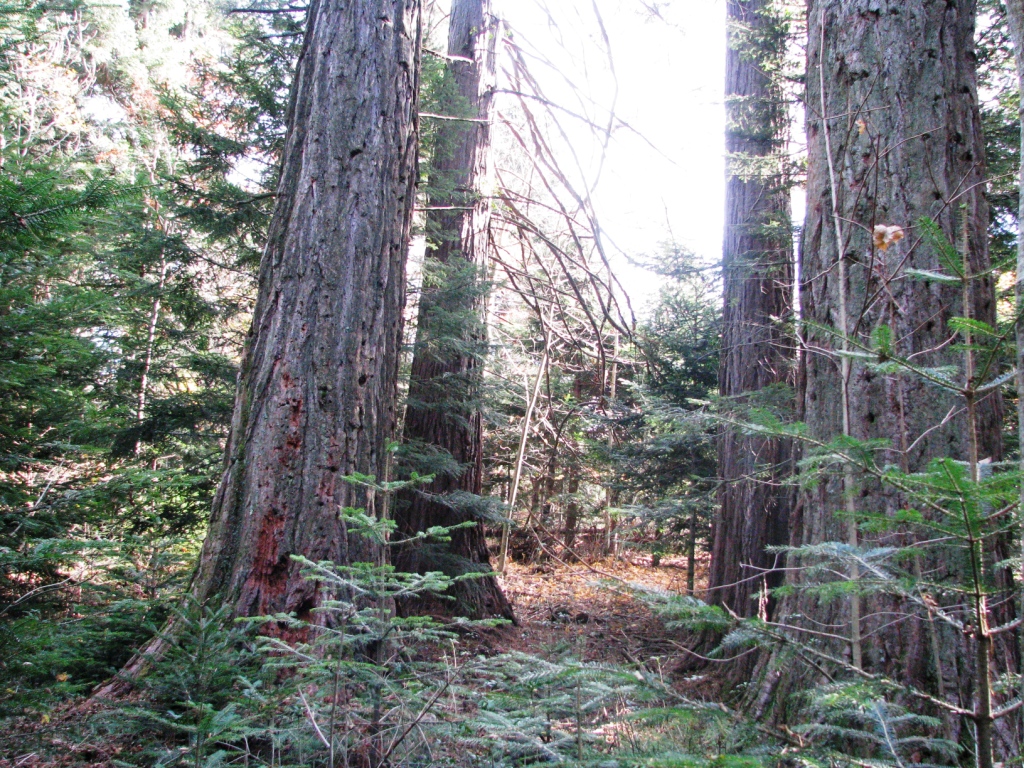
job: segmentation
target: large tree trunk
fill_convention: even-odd
[[[388,478],[388,443],[396,428],[396,396],[405,288],[405,266],[415,192],[420,31],[420,0],[311,0],[305,37],[293,82],[281,178],[261,269],[254,317],[242,359],[223,477],[213,504],[210,526],[191,589],[197,599],[229,606],[236,617],[291,613],[308,620],[321,597],[316,584],[304,579],[292,555],[338,563],[379,562],[387,555],[370,541],[349,532],[339,513],[350,506],[385,515],[387,500],[342,478],[353,473]],[[159,636],[133,658],[118,676],[93,692],[99,698],[120,695],[165,647]]]
[[[726,225],[723,256],[724,303],[720,390],[729,405],[757,405],[756,393],[774,386],[792,384],[795,349],[784,325],[792,316],[793,259],[789,200],[785,169],[787,109],[777,70],[785,51],[786,28],[772,10],[772,0],[734,0],[727,3],[729,30],[726,85],[728,174],[726,192]],[[791,475],[792,443],[787,440],[746,436],[726,427],[719,437],[720,508],[714,521],[708,602],[728,607],[741,617],[755,615],[759,607],[758,592],[778,585],[781,571],[772,571],[776,559],[765,548],[787,544],[789,511],[796,494],[784,482]]]
[[[197,598],[229,605],[237,617],[292,612],[304,618],[319,601],[316,585],[303,579],[292,555],[345,564],[379,560],[383,555],[367,540],[349,533],[338,511],[352,506],[380,516],[385,500],[342,479],[355,472],[387,479],[389,441],[396,427],[396,390],[405,288],[405,263],[416,179],[418,62],[420,13],[419,0],[313,0],[309,8],[305,41],[296,72],[278,198],[261,267],[258,299],[241,369],[223,479],[214,503],[210,527],[192,589]]]
[[[459,96],[449,108],[469,113],[470,121],[446,121],[439,124],[431,173],[436,192],[431,195],[427,224],[428,245],[404,432],[407,441],[450,454],[460,469],[439,472],[428,486],[418,488],[401,499],[396,514],[399,536],[407,537],[435,526],[452,526],[472,519],[478,525],[453,531],[451,542],[441,545],[419,542],[395,552],[395,568],[409,572],[441,571],[453,577],[475,572],[486,575],[457,582],[449,591],[457,614],[478,618],[491,617],[513,618],[512,610],[492,573],[482,517],[474,512],[482,489],[482,430],[479,400],[483,359],[487,351],[484,311],[486,262],[490,201],[481,194],[489,175],[490,122],[493,96],[497,31],[489,0],[453,0],[450,18],[448,74]],[[419,604],[420,609],[436,610],[442,606]]]
[[[949,319],[966,314],[960,287],[911,280],[902,275],[907,268],[942,271],[936,254],[916,229],[922,216],[935,220],[952,243],[967,242],[974,275],[988,268],[983,145],[978,107],[973,36],[976,9],[974,0],[939,2],[924,0],[810,0],[808,11],[807,139],[808,143],[807,215],[800,265],[800,304],[805,323],[798,396],[810,438],[827,441],[847,433],[857,440],[882,439],[889,444],[877,461],[913,472],[923,470],[933,457],[968,458],[969,432],[961,401],[909,374],[881,374],[839,356],[844,341],[821,327],[830,327],[871,348],[871,333],[883,324],[891,327],[895,354],[920,366],[963,365],[963,354],[952,348]],[[781,601],[779,619],[803,626],[813,616],[813,627],[850,638],[832,650],[851,662],[971,707],[974,672],[963,638],[912,606],[879,598],[856,598],[826,604],[799,591]],[[908,499],[848,468],[802,492],[799,515],[791,522],[791,541],[795,546],[831,542],[904,546],[913,542],[910,532],[873,541],[861,540],[848,515],[867,512],[891,515],[903,508]],[[995,393],[979,405],[980,456],[999,460],[1001,404]],[[995,321],[994,286],[988,277],[975,282],[969,316],[990,323]],[[907,238],[885,250],[872,246],[872,230],[881,224],[905,227]],[[942,582],[952,564],[927,558],[921,565],[931,582]],[[792,668],[781,669],[779,657],[771,674],[782,694],[794,687]],[[789,582],[801,584],[800,571],[792,570]],[[961,723],[949,724],[955,739]],[[799,568],[799,558],[790,558],[789,567]]]

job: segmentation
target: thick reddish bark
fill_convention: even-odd
[[[254,317],[242,359],[222,481],[213,503],[210,526],[191,589],[197,599],[229,606],[236,617],[291,613],[309,619],[320,598],[316,584],[305,580],[292,555],[344,564],[381,560],[387,554],[367,540],[349,532],[339,513],[343,507],[356,507],[381,515],[382,499],[341,479],[354,473],[387,478],[388,442],[396,428],[396,400],[406,260],[416,181],[420,0],[311,0],[304,43],[293,82],[285,148],[276,205],[262,262]],[[158,637],[132,659],[118,676],[93,692],[99,698],[119,695],[163,652],[165,641]]]
[[[292,555],[341,563],[379,560],[382,555],[369,541],[350,534],[338,513],[344,506],[381,514],[381,499],[341,479],[354,472],[386,478],[388,470],[387,443],[396,426],[396,388],[405,286],[405,263],[416,179],[419,0],[313,0],[309,9],[305,41],[296,72],[277,203],[262,264],[254,318],[241,369],[223,480],[214,502],[210,527],[192,589],[197,598],[229,604],[237,617],[292,612],[306,616],[320,599],[315,585],[303,579]]]
[[[452,540],[444,545],[418,543],[396,550],[394,563],[398,570],[412,572],[441,571],[453,577],[475,572],[487,575],[456,583],[449,591],[455,601],[447,608],[465,616],[513,618],[512,610],[492,572],[482,519],[474,513],[474,500],[482,491],[482,428],[479,407],[482,356],[486,353],[486,332],[483,315],[485,287],[482,283],[486,256],[490,202],[480,194],[489,173],[490,125],[497,29],[488,0],[453,0],[450,17],[448,76],[453,79],[462,103],[451,106],[467,110],[473,121],[446,121],[439,126],[432,175],[439,191],[431,195],[427,230],[429,240],[404,432],[407,441],[449,453],[462,471],[438,473],[431,484],[414,490],[399,501],[395,514],[400,539],[435,526],[451,526],[473,519],[479,524],[452,532]],[[437,610],[445,606],[420,604],[416,609]]]
[[[727,57],[727,150],[732,158],[727,178],[726,225],[723,256],[723,285],[724,303],[720,390],[728,406],[755,404],[756,393],[774,386],[792,383],[795,348],[784,324],[791,318],[793,266],[788,190],[785,184],[784,161],[787,109],[778,76],[770,74],[784,52],[785,29],[772,14],[770,0],[742,0],[726,3],[730,27]],[[788,513],[796,494],[784,482],[792,472],[792,443],[788,440],[746,436],[726,427],[719,438],[720,508],[714,522],[707,602],[728,607],[739,616],[754,616],[759,609],[758,592],[778,585],[779,571],[771,572],[777,558],[765,548],[788,543]]]

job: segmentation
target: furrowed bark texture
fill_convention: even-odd
[[[727,172],[726,224],[723,257],[724,303],[720,393],[737,405],[749,402],[752,394],[774,385],[792,384],[795,348],[783,325],[792,316],[793,257],[788,193],[783,170],[787,113],[783,90],[770,73],[770,65],[780,61],[785,49],[785,31],[771,13],[770,0],[728,1],[729,43],[727,52],[726,99],[728,113],[726,143],[731,162]],[[757,615],[759,590],[778,586],[781,572],[771,572],[777,557],[766,552],[766,547],[788,543],[788,514],[796,494],[783,483],[791,474],[792,444],[789,440],[748,437],[726,427],[719,436],[720,507],[714,522],[708,602],[727,607],[742,617]]]
[[[848,335],[869,346],[872,332],[882,324],[891,327],[895,354],[922,366],[963,365],[963,354],[951,348],[950,318],[965,315],[960,286],[911,280],[902,274],[908,268],[943,271],[932,247],[920,238],[919,220],[926,216],[936,221],[952,244],[967,241],[974,274],[988,269],[983,146],[976,87],[974,41],[975,1],[810,0],[808,11],[807,137],[808,141],[807,215],[800,264],[800,300],[806,347],[801,359],[798,402],[811,437],[827,442],[843,433],[840,339],[818,327],[841,328],[839,258],[845,259]],[[968,431],[961,400],[909,374],[882,375],[854,362],[848,383],[851,435],[857,439],[884,439],[890,444],[878,461],[910,471],[922,470],[933,457],[968,458]],[[942,690],[969,709],[973,694],[972,656],[961,638],[911,605],[863,597],[861,628],[864,667],[937,694]],[[842,473],[837,470],[829,479],[803,492],[798,514],[791,522],[791,543],[797,545],[848,541]],[[825,603],[798,593],[781,601],[779,619],[851,637],[850,600]],[[853,506],[857,512],[896,513],[908,500],[857,473]],[[995,394],[979,404],[980,456],[1000,459],[1001,402]],[[987,277],[974,283],[972,317],[992,324],[995,320],[994,286]],[[872,229],[879,224],[903,226],[908,237],[885,251],[872,246]],[[828,125],[843,246],[837,246],[825,129]],[[925,557],[922,567],[930,582],[941,582],[951,573],[950,564]],[[862,546],[913,544],[909,534],[862,540]],[[781,679],[779,692],[794,688],[793,674],[777,667],[770,679]],[[851,643],[831,649],[850,658]],[[943,658],[934,659],[931,647],[943,648]],[[792,571],[790,582],[800,584],[800,572]],[[940,633],[934,645],[928,633]],[[800,617],[814,616],[813,626]]]
[[[292,555],[344,564],[380,560],[383,554],[362,537],[351,535],[339,517],[341,507],[354,507],[380,514],[382,499],[341,479],[354,472],[387,478],[387,442],[396,428],[396,388],[405,286],[405,263],[416,179],[418,61],[420,12],[418,0],[313,0],[309,8],[305,43],[296,71],[278,199],[261,268],[258,299],[241,369],[223,480],[214,502],[210,527],[192,589],[197,597],[229,604],[237,617],[292,612],[305,617],[318,601],[317,586],[303,579]]]
[[[1018,232],[1015,284],[1015,301],[1017,315],[1015,325],[1016,352],[1015,359],[1017,371],[1016,384],[1017,394],[1018,444],[1024,447],[1024,232]],[[1007,20],[1014,51],[1019,94],[1024,94],[1024,0],[1008,0],[1005,4]],[[1017,576],[1018,603],[1018,615],[1024,615],[1024,570],[1024,535],[1018,545],[1022,548],[1017,554],[1021,558]],[[1019,207],[1018,212],[1018,227],[1024,220],[1024,163],[1022,161],[1018,174]],[[1021,157],[1024,162],[1024,100],[1019,115],[1021,131]],[[1024,633],[1018,632],[1019,661],[1024,665]],[[1024,511],[1024,483],[1021,483],[1018,519]],[[1024,448],[1019,459],[1019,469],[1024,475]],[[1024,677],[1021,677],[1021,695],[1024,696]]]
[[[486,351],[483,275],[486,267],[490,202],[481,195],[490,175],[489,158],[497,28],[488,0],[453,0],[449,25],[449,73],[459,97],[455,110],[469,113],[474,122],[446,121],[439,125],[432,174],[441,190],[430,196],[427,229],[430,246],[427,253],[404,431],[405,440],[446,451],[462,469],[461,473],[438,473],[431,484],[417,488],[400,499],[395,514],[400,539],[435,526],[450,526],[474,519],[477,525],[452,532],[452,542],[443,545],[418,542],[395,552],[396,569],[408,572],[442,571],[451,577],[473,572],[487,575],[455,583],[448,594],[456,600],[448,606],[417,601],[416,610],[447,610],[475,618],[496,617],[513,619],[512,610],[491,570],[483,520],[473,514],[471,494],[479,496],[482,490],[482,427],[479,406],[482,358]]]

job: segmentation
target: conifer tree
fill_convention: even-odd
[[[727,54],[727,150],[729,154],[723,270],[724,315],[719,387],[727,408],[761,405],[756,396],[791,383],[795,351],[785,326],[792,313],[792,254],[788,192],[785,175],[787,110],[780,78],[787,40],[786,26],[772,0],[728,2],[729,44]],[[776,557],[765,550],[770,546],[784,545],[788,540],[788,518],[794,495],[784,482],[791,469],[792,442],[782,438],[743,435],[725,426],[719,440],[720,509],[715,517],[708,587],[708,602],[728,607],[742,617],[758,611],[757,593],[779,584],[778,572],[772,572]]]
[[[0,168],[0,382],[6,407],[0,421],[0,636],[0,657],[5,689],[18,690],[12,708],[53,695],[43,687],[33,691],[47,653],[69,669],[66,690],[81,691],[127,659],[131,649],[146,639],[148,621],[160,621],[166,598],[179,589],[216,486],[221,444],[230,417],[235,376],[231,318],[245,305],[249,277],[219,263],[216,245],[185,224],[176,194],[180,158],[158,105],[157,92],[169,99],[186,87],[183,75],[200,60],[229,44],[215,15],[193,5],[183,26],[175,1],[150,10],[75,3],[61,7],[27,1],[10,6],[0,16]]]
[[[399,533],[409,536],[436,526],[449,526],[469,521],[477,524],[452,531],[452,541],[442,547],[421,542],[397,551],[394,564],[402,572],[442,571],[452,577],[478,572],[486,575],[456,582],[448,593],[456,600],[455,610],[468,616],[512,618],[512,610],[491,572],[482,512],[483,443],[480,404],[483,362],[488,350],[484,311],[487,288],[485,280],[491,202],[484,194],[490,171],[490,137],[498,25],[487,0],[453,0],[449,21],[448,57],[439,106],[458,120],[445,120],[437,127],[431,164],[427,227],[428,245],[404,431],[411,453],[426,450],[451,459],[434,469],[434,481],[405,495],[394,512]]]
[[[295,75],[276,207],[262,263],[254,320],[243,358],[222,480],[192,591],[201,600],[215,599],[240,616],[293,612],[307,617],[323,596],[303,578],[291,555],[343,563],[380,560],[382,553],[368,540],[349,534],[341,515],[342,508],[362,508],[374,516],[387,514],[368,484],[352,482],[359,474],[387,480],[390,439],[395,430],[398,358],[405,287],[405,257],[413,204],[417,142],[416,119],[420,6],[416,0],[362,0],[353,4],[326,0],[310,5],[304,44]]]
[[[835,439],[875,452],[875,462],[906,472],[922,472],[935,457],[1001,459],[999,390],[991,389],[975,404],[977,433],[968,428],[967,415],[954,394],[898,369],[884,372],[857,355],[867,349],[911,361],[919,370],[940,371],[963,366],[951,321],[960,316],[994,326],[995,301],[987,248],[988,209],[984,193],[985,166],[974,62],[975,2],[861,4],[816,0],[808,6],[807,134],[808,146],[807,217],[800,263],[803,330],[798,397],[809,438],[826,444]],[[932,620],[926,607],[880,596],[866,597],[854,589],[842,600],[826,604],[812,591],[794,590],[779,604],[779,620],[808,629],[830,626],[830,635],[847,638],[834,652],[844,654],[853,668],[877,671],[940,697],[954,690],[961,701],[971,700],[975,677],[963,636]],[[910,529],[878,534],[862,532],[857,517],[876,514],[895,519],[908,502],[902,493],[862,473],[851,462],[835,461],[830,472],[802,492],[799,515],[792,520],[791,541],[798,547],[837,541],[852,549],[917,544]],[[966,293],[958,281],[908,280],[905,270],[942,271],[941,238],[956,245],[974,280]],[[954,562],[921,558],[916,567],[935,585],[953,579]],[[814,564],[812,555],[790,557],[788,583],[796,588],[805,583],[802,567]],[[782,652],[767,680],[785,690],[795,681],[791,669],[781,669]],[[941,235],[929,238],[920,221],[933,219]],[[847,576],[854,585],[861,575],[853,564]],[[986,541],[996,562],[998,539]]]

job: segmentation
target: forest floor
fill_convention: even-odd
[[[505,649],[545,655],[565,646],[566,641],[583,639],[585,660],[617,664],[642,664],[651,670],[671,674],[684,662],[685,648],[678,641],[677,633],[667,631],[662,622],[631,590],[635,589],[685,593],[687,581],[685,558],[664,558],[658,567],[651,566],[649,555],[601,560],[580,565],[549,562],[534,564],[509,563],[503,582],[506,594],[513,604],[519,624],[504,635]],[[698,562],[697,585],[702,583],[703,570]]]
[[[650,556],[636,554],[570,565],[553,561],[530,564],[510,562],[501,584],[514,607],[519,625],[473,634],[461,640],[462,654],[488,656],[517,651],[547,658],[582,647],[586,661],[641,666],[673,681],[676,688],[704,688],[714,682],[702,677],[687,676],[685,670],[690,653],[678,633],[667,630],[661,620],[632,592],[633,588],[685,593],[687,581],[686,558],[664,558],[659,566],[652,566]],[[43,718],[21,718],[5,721],[0,737],[0,768],[115,768],[120,747],[112,743],[98,744],[93,739],[70,736],[78,731],[82,714],[77,702],[70,702]],[[706,563],[698,563],[696,582],[698,593],[704,581]]]

